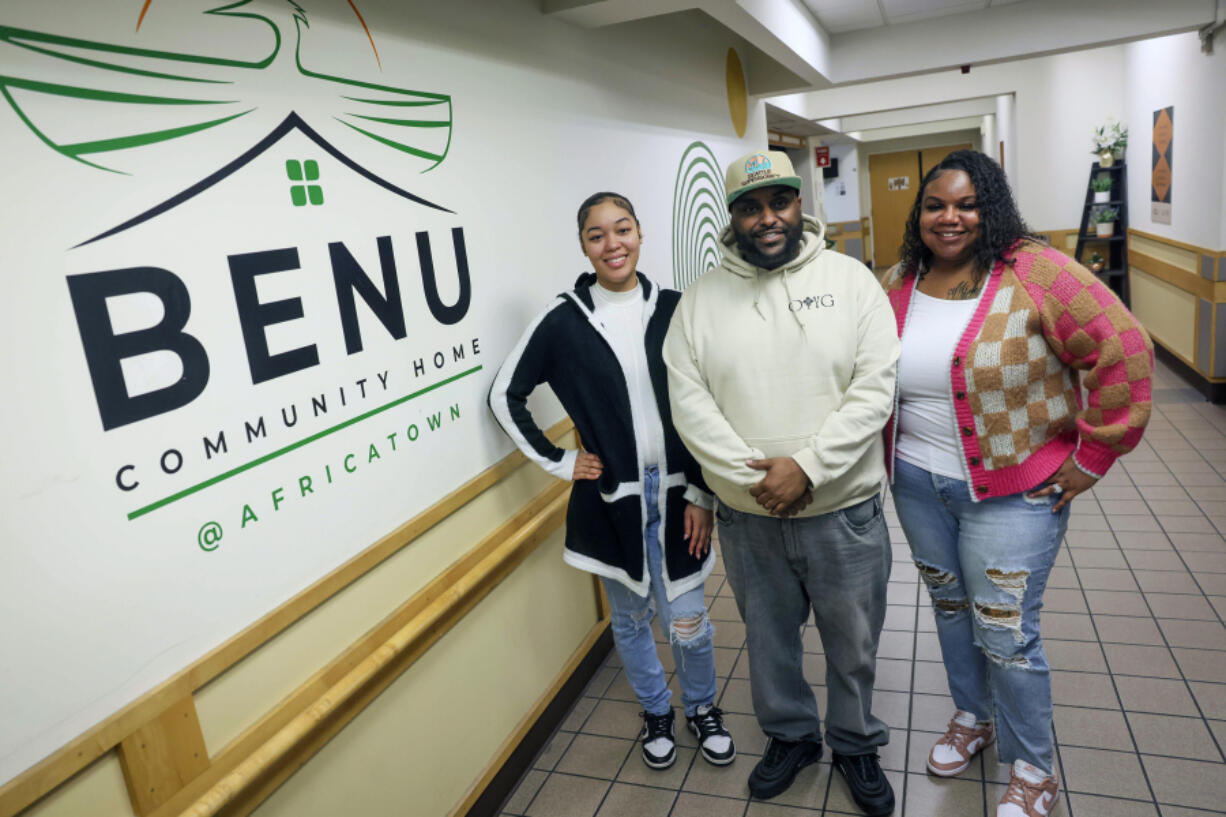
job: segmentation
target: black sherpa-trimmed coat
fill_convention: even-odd
[[[574,567],[619,581],[640,596],[647,596],[650,584],[644,539],[646,516],[643,484],[645,465],[635,439],[628,382],[605,329],[595,317],[591,288],[597,281],[594,273],[585,273],[577,279],[574,290],[560,295],[528,327],[494,379],[489,396],[490,409],[511,438],[527,457],[559,478],[571,480],[577,453],[554,445],[533,420],[525,401],[538,384],[547,382],[575,424],[585,449],[597,455],[604,466],[600,479],[575,481],[568,508],[564,560]],[[641,273],[637,274],[644,299],[645,351],[664,441],[661,459],[657,464],[660,474],[659,502],[665,591],[670,600],[701,584],[713,566],[712,550],[701,560],[690,555],[684,537],[684,512],[687,501],[710,508],[713,500],[697,464],[682,443],[672,424],[662,345],[681,293],[656,287]]]

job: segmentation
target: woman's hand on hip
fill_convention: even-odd
[[[710,539],[713,527],[713,514],[711,510],[705,509],[691,503],[687,503],[684,513],[684,537],[688,544],[688,552],[696,558],[702,558],[710,547]]]
[[[585,480],[596,480],[603,474],[603,465],[598,456],[589,452],[580,451],[576,460],[572,477],[574,481]]]
[[[1078,468],[1071,454],[1042,487],[1028,493],[1028,497],[1042,497],[1055,493],[1060,495],[1059,499],[1052,508],[1053,513],[1058,512],[1074,498],[1085,491],[1090,489],[1098,480]]]

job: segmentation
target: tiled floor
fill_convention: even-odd
[[[1065,544],[1050,579],[1042,625],[1053,674],[1056,735],[1064,789],[1060,814],[1082,817],[1186,817],[1226,813],[1226,515],[1226,408],[1209,404],[1162,367],[1155,380],[1156,411],[1142,446],[1119,462],[1092,493],[1077,500]],[[612,654],[504,806],[503,814],[542,817],[785,817],[857,813],[841,777],[825,762],[802,771],[792,789],[768,802],[747,800],[746,778],[765,743],[752,714],[741,623],[720,565],[707,584],[716,636],[721,705],[740,752],[732,766],[717,770],[695,754],[693,737],[681,729],[678,761],[669,771],[649,771],[634,740],[640,724],[639,707]],[[895,814],[910,817],[991,817],[1009,774],[991,751],[958,779],[942,780],[925,774],[925,755],[952,712],[931,613],[891,506],[888,513],[895,558],[888,594],[889,608],[881,641],[874,711],[892,727],[892,739],[881,755],[899,800]],[[823,681],[824,661],[812,626],[806,632],[805,670],[809,680]],[[667,669],[673,669],[669,650],[660,651]],[[824,707],[824,687],[815,687]]]

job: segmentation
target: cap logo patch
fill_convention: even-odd
[[[745,169],[746,174],[751,173],[766,171],[770,170],[772,165],[770,158],[763,154],[755,154],[746,160]]]

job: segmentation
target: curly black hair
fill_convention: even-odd
[[[1002,168],[986,154],[972,150],[960,150],[951,153],[927,172],[920,185],[906,225],[903,244],[900,249],[900,258],[904,271],[925,270],[932,259],[932,252],[921,240],[919,223],[926,186],[944,171],[959,170],[967,173],[975,191],[979,220],[979,236],[972,249],[976,278],[988,272],[999,261],[1009,263],[1006,253],[1020,238],[1043,242],[1023,221]]]

